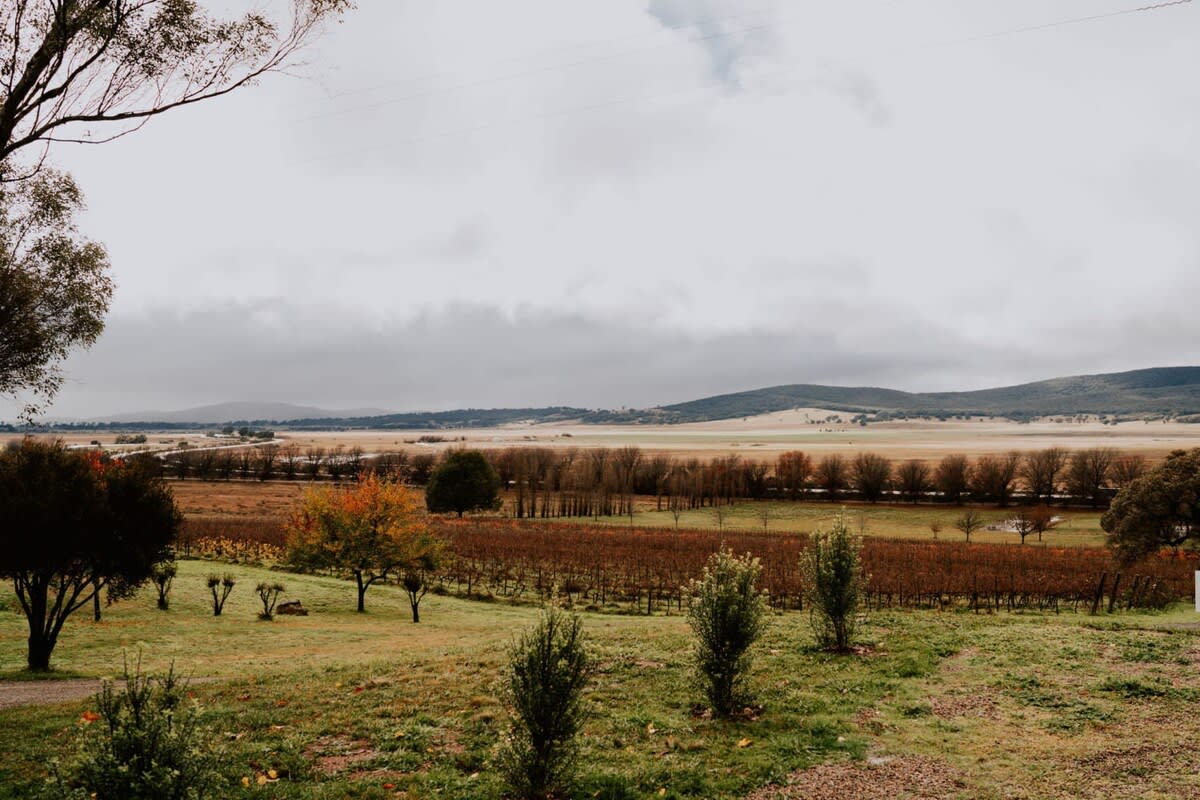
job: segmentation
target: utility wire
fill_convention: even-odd
[[[631,41],[661,37],[679,29],[671,27],[662,27],[655,31],[612,38],[542,49],[534,52],[505,57],[489,62],[484,66],[493,66],[515,62],[528,61],[547,55],[572,52],[610,46]],[[326,94],[324,99],[328,100],[365,94],[384,89],[456,76],[453,72],[441,71],[388,81],[369,87],[353,89]],[[771,9],[765,7],[757,10],[735,14],[687,21],[690,26],[706,26],[771,13]]]
[[[384,143],[302,159],[293,164],[316,163],[350,156],[389,150],[404,145],[425,143],[442,139],[468,135],[486,130],[544,120],[650,100],[667,99],[681,95],[702,92],[708,94],[714,87],[711,83],[662,93],[646,93],[618,98],[611,100],[556,109],[528,116],[484,123],[428,135],[394,140]],[[1167,2],[1099,14],[1060,20],[1052,22],[925,44],[915,49],[939,49],[1091,22],[1192,4],[1195,0],[1173,0]],[[759,77],[772,77],[794,72],[795,67],[787,67],[763,74]],[[363,108],[373,108],[407,99],[403,98]],[[485,79],[472,85],[494,82],[501,79]],[[784,94],[797,88],[793,87],[773,94]],[[544,68],[533,72],[544,72],[554,68]],[[329,114],[313,117],[335,116]]]

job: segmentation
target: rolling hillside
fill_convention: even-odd
[[[230,404],[133,419],[131,414],[102,423],[59,424],[58,429],[149,429],[165,427],[203,428],[222,423],[280,426],[295,430],[362,429],[438,429],[492,427],[517,423],[579,422],[597,424],[669,424],[738,418],[810,406],[844,412],[877,414],[883,417],[972,415],[1026,419],[1034,417],[1085,414],[1140,416],[1194,417],[1200,423],[1200,367],[1166,367],[1118,373],[1065,377],[999,388],[962,392],[914,393],[876,387],[846,387],[805,384],[785,385],[715,396],[656,408],[637,410],[593,410],[569,407],[479,409],[383,414],[357,413],[329,413],[283,404]]]
[[[1025,418],[1049,415],[1097,414],[1144,414],[1187,415],[1200,413],[1200,367],[1168,367],[1117,373],[1067,377],[1005,387],[964,392],[911,393],[873,387],[840,387],[798,384],[722,395],[662,407],[657,415],[664,421],[684,422],[733,418],[803,407],[814,407],[855,412],[888,412],[904,414],[948,415],[963,414]]]

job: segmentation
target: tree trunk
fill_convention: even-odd
[[[419,615],[419,601],[410,601],[411,608],[412,614],[412,623],[419,623],[420,620]]]
[[[355,571],[355,575],[357,586],[357,595],[358,599],[357,608],[357,612],[365,612],[365,603],[364,601],[365,595],[368,585],[364,583],[362,573],[361,571]]]
[[[100,593],[98,589],[93,593],[93,604],[94,622],[101,622],[101,610]]]
[[[46,636],[42,632],[30,633],[28,640],[28,654],[27,663],[29,671],[38,672],[49,671],[50,657],[55,644],[54,640]]]

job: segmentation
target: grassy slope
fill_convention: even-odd
[[[1138,629],[1173,620],[1170,616],[1120,616],[1117,630],[1097,629],[1087,617],[902,613],[873,616],[861,634],[874,652],[846,659],[813,652],[804,614],[777,616],[757,661],[754,683],[766,711],[756,722],[718,723],[693,717],[688,666],[689,641],[681,617],[584,616],[598,668],[588,699],[594,715],[585,732],[582,797],[734,797],[799,767],[877,752],[936,754],[964,773],[963,797],[1083,797],[1114,782],[1078,760],[1113,749],[1142,748],[1141,763],[1179,769],[1179,743],[1200,732],[1196,708],[1200,651],[1195,633]],[[99,626],[82,617],[71,622],[55,657],[56,667],[85,675],[107,675],[119,670],[123,652],[142,648],[144,667],[161,670],[172,658],[184,672],[219,679],[193,687],[225,738],[227,776],[236,783],[273,767],[284,777],[281,783],[223,794],[228,797],[383,798],[407,789],[407,797],[499,797],[499,787],[486,766],[503,720],[494,689],[508,640],[535,617],[535,609],[430,596],[419,627],[407,622],[403,597],[392,587],[374,587],[368,595],[368,615],[354,614],[351,586],[338,580],[284,575],[288,598],[301,598],[313,616],[259,623],[250,586],[271,574],[248,567],[233,567],[240,581],[222,618],[211,618],[201,580],[213,565],[183,562],[170,613],[156,611],[149,593],[110,609]],[[0,798],[26,797],[49,756],[60,754],[85,705],[0,711]],[[22,619],[8,612],[0,617],[0,669],[11,678],[23,656]],[[1147,796],[1145,781],[1185,783],[1197,792],[1197,774],[1151,770],[1116,781],[1112,797]],[[937,716],[940,697],[985,695],[994,705],[995,719]],[[625,787],[625,793],[601,793],[604,787]]]

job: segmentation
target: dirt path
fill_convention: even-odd
[[[0,710],[22,706],[35,705],[53,705],[86,699],[99,692],[103,685],[101,679],[65,679],[60,680],[10,681],[0,681]],[[216,679],[209,677],[189,678],[188,684],[210,683]]]
[[[99,679],[70,679],[64,680],[12,681],[0,681],[0,709],[4,709],[28,705],[50,705],[80,700],[91,696],[100,690],[102,683]]]

